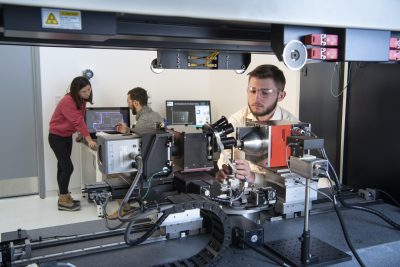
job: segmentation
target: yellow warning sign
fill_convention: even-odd
[[[72,10],[68,10],[52,9],[42,8],[41,13],[42,24],[42,28],[58,29],[75,30],[82,30],[82,19],[80,11]]]
[[[54,14],[53,13],[49,13],[48,18],[47,16],[46,24],[54,25],[58,25],[59,24]]]

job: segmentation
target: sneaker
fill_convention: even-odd
[[[61,194],[59,195],[58,204],[58,210],[69,211],[76,211],[80,209],[81,208],[80,204],[76,203],[73,202],[72,199],[69,194]]]

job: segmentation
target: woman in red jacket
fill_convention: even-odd
[[[49,143],[57,158],[57,178],[59,189],[58,210],[76,211],[80,209],[80,201],[73,200],[68,189],[71,175],[73,171],[73,165],[71,160],[72,142],[72,136],[75,132],[79,132],[86,140],[90,148],[95,148],[96,144],[91,138],[84,120],[84,116],[86,111],[86,101],[92,104],[93,95],[91,85],[88,79],[80,76],[73,79],[70,88],[70,92],[65,95],[60,101],[55,110],[50,122],[49,133]]]

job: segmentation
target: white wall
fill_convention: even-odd
[[[246,91],[248,79],[247,74],[260,64],[272,64],[278,66],[284,73],[286,80],[285,90],[287,94],[284,100],[279,103],[279,104],[297,117],[299,113],[299,102],[300,80],[300,72],[290,70],[273,55],[259,54],[252,54],[251,63],[245,73],[239,75],[232,71],[223,70],[219,71],[210,71],[210,92],[213,109],[213,120],[218,118],[223,115],[229,116],[241,108],[247,105],[247,95]]]
[[[83,70],[89,68],[94,72],[94,76],[91,80],[94,96],[94,106],[126,106],[126,92],[134,87],[140,86],[148,90],[151,97],[151,106],[165,118],[165,100],[170,99],[182,100],[189,99],[211,99],[213,120],[217,119],[222,115],[228,116],[246,104],[246,88],[248,76],[246,74],[238,75],[232,71],[182,70],[166,70],[160,74],[154,74],[149,67],[151,62],[156,56],[156,51],[143,51],[99,49],[59,48],[47,48],[40,48],[43,121],[46,191],[58,190],[56,179],[56,159],[48,144],[47,138],[49,121],[56,105],[57,99],[65,94],[72,79],[77,76],[81,75]],[[286,89],[288,94],[282,105],[294,114],[298,116],[299,82],[299,72],[290,71],[275,59],[274,55],[253,55],[249,70],[260,64],[276,64],[284,71],[287,79]],[[80,187],[81,173],[79,146],[74,144],[72,155],[75,170],[71,178],[70,189]]]

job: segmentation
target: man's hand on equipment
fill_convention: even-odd
[[[235,162],[236,173],[234,173],[235,177],[241,180],[245,180],[250,183],[254,183],[255,179],[255,175],[251,170],[249,161],[237,159]],[[217,172],[216,176],[216,180],[221,183],[226,179],[228,178],[228,175],[232,174],[232,170],[228,165],[224,164],[223,164],[221,169]]]
[[[251,172],[251,170],[249,162],[246,160],[239,159],[235,160],[235,166],[236,170],[235,177],[239,179],[248,181],[250,183],[254,183],[255,179],[255,176],[253,172]]]
[[[221,183],[226,179],[227,179],[228,176],[226,175],[232,174],[232,170],[231,169],[228,165],[224,164],[222,165],[222,169],[219,170],[216,175],[216,180]]]
[[[122,134],[128,133],[129,128],[128,127],[124,122],[118,122],[115,127],[116,127],[116,131],[120,132],[118,133],[124,133]]]

